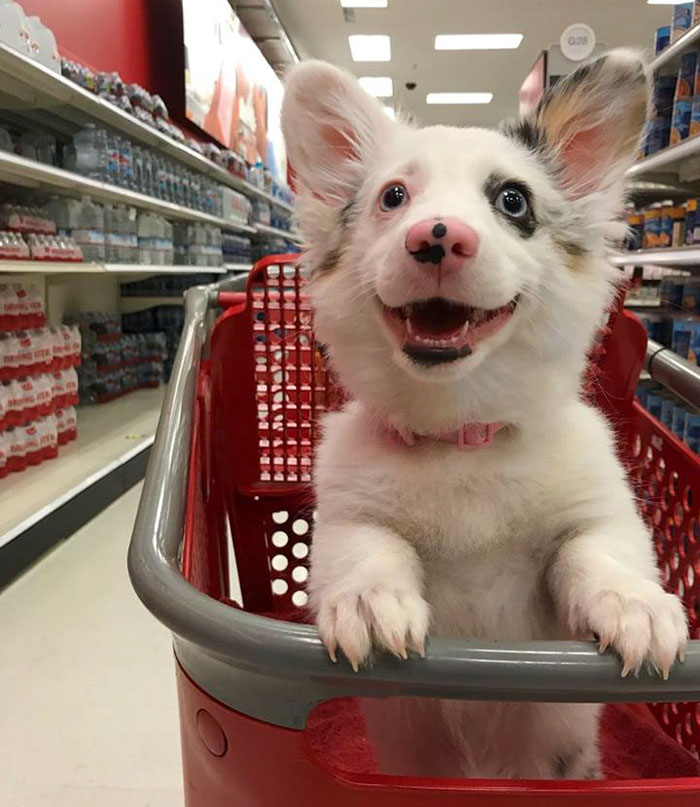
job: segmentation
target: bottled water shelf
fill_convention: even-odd
[[[120,187],[94,180],[72,172],[0,150],[0,180],[24,187],[49,193],[78,194],[86,194],[99,201],[118,202],[158,213],[166,217],[209,224],[228,230],[252,235],[257,233],[256,227],[222,218]]]
[[[266,225],[260,223],[256,223],[255,226],[258,234],[284,238],[297,243],[302,243],[299,235],[293,231],[288,231]]]
[[[137,390],[109,403],[77,408],[78,438],[59,449],[58,457],[0,480],[0,548],[101,479],[152,445],[165,390],[165,386],[152,390]]]
[[[55,73],[4,44],[0,44],[0,99],[2,107],[36,123],[69,134],[88,122],[98,122],[107,126],[143,145],[148,146],[194,170],[245,194],[255,196],[287,212],[292,210],[290,205],[224,169],[189,147],[178,142],[62,76]]]
[[[671,266],[687,266],[700,265],[700,247],[696,246],[691,247],[671,248],[631,251],[630,252],[614,254],[609,257],[610,262],[615,266],[642,265]]]
[[[158,306],[181,306],[184,302],[184,298],[182,293],[178,293],[173,295],[143,296],[122,296],[120,299],[120,313],[131,313]]]
[[[119,275],[139,274],[143,275],[164,274],[225,274],[229,271],[233,271],[224,266],[213,267],[205,266],[146,264],[124,264],[81,262],[36,261],[27,260],[23,261],[0,260],[0,274],[4,272],[14,273],[57,274],[86,274],[107,273]],[[251,265],[240,265],[249,269]]]

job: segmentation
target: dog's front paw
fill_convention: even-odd
[[[670,668],[677,657],[683,660],[687,637],[687,625],[685,612],[681,603],[675,595],[667,593],[656,583],[644,580],[635,582],[633,586],[625,586],[623,591],[609,590],[603,591],[590,602],[588,609],[588,623],[591,630],[598,636],[601,654],[609,646],[613,647],[621,657],[623,662],[622,677],[627,676],[630,671],[638,672],[645,663],[668,679]]]
[[[408,649],[424,655],[424,647],[429,621],[429,607],[419,594],[395,591],[385,588],[373,588],[357,593],[345,593],[338,596],[322,599],[317,615],[317,624],[320,635],[331,657],[335,662],[337,648],[341,648],[355,671],[369,657],[373,645],[380,649],[384,649],[399,657],[406,659]]]

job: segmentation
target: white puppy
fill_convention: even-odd
[[[648,84],[643,63],[636,52],[618,49],[573,73],[547,94],[533,118],[494,131],[435,126],[421,129],[391,121],[350,75],[319,61],[299,65],[288,77],[282,124],[298,183],[297,213],[306,246],[317,333],[353,402],[326,420],[316,468],[318,516],[313,545],[309,592],[320,633],[333,658],[339,647],[356,669],[375,649],[405,656],[407,649],[422,653],[426,634],[514,640],[596,637],[621,655],[624,675],[647,664],[665,676],[686,643],[686,620],[680,602],[661,588],[649,531],[639,516],[606,420],[580,398],[586,355],[614,289],[614,276],[605,259],[606,240],[623,200],[623,173],[633,159],[647,109]],[[399,699],[367,706],[368,721],[385,771],[404,774],[577,778],[597,775],[597,706],[582,704],[500,704]]]

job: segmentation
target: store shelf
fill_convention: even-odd
[[[252,268],[252,264],[248,263],[225,263],[223,266],[224,269],[229,272],[249,272]]]
[[[672,72],[678,65],[682,54],[693,49],[697,50],[700,43],[700,25],[696,25],[685,33],[675,42],[666,47],[650,64],[650,68],[655,72],[659,71]]]
[[[35,120],[38,124],[48,126],[53,118],[57,129],[68,127],[68,131],[73,131],[90,121],[96,121],[112,128],[140,143],[146,145],[219,182],[249,195],[254,195],[290,213],[291,206],[224,169],[189,147],[174,140],[92,93],[87,91],[4,44],[0,44],[0,74],[4,109],[17,110],[23,117]]]
[[[259,235],[267,235],[275,237],[280,237],[296,243],[301,243],[301,239],[299,235],[293,231],[288,231],[266,225],[259,223],[255,223],[255,227]]]
[[[131,313],[153,307],[166,305],[175,306],[181,306],[183,303],[183,295],[180,293],[173,295],[143,296],[122,296],[120,300],[120,313]]]
[[[696,136],[685,140],[676,145],[665,148],[634,164],[627,172],[627,178],[633,178],[653,173],[677,174],[683,162],[692,158],[700,158],[700,137]]]
[[[98,201],[119,202],[142,209],[151,210],[171,218],[211,224],[229,230],[252,234],[256,232],[255,227],[214,216],[173,203],[123,188],[87,178],[75,173],[7,152],[0,151],[0,180],[41,191],[76,195],[87,194]]]
[[[661,307],[661,302],[659,298],[627,297],[624,302],[624,306],[628,308],[657,308]]]
[[[105,273],[121,275],[140,274],[146,275],[159,274],[224,274],[228,271],[225,266],[215,267],[208,267],[173,265],[129,264],[96,263],[88,262],[19,261],[0,261],[0,272],[19,273],[52,274],[94,274]]]
[[[59,456],[21,473],[13,474],[0,481],[0,549],[21,534],[100,480],[150,447],[153,442],[165,388],[152,390],[138,390],[110,403],[78,408],[78,439],[59,449]]]
[[[617,254],[609,256],[610,262],[616,266],[638,265],[677,266],[685,266],[700,265],[700,247],[693,246],[673,249],[667,248],[663,249],[641,250]]]

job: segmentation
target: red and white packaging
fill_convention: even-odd
[[[27,465],[38,465],[43,459],[40,446],[39,430],[36,423],[32,421],[18,428],[22,432],[25,445],[25,456]]]
[[[9,384],[0,383],[0,433],[7,427],[10,425],[9,419],[10,409],[10,402],[11,392]]]
[[[20,374],[24,375],[33,369],[33,364],[35,344],[31,332],[22,330],[16,334],[19,341],[19,366]]]
[[[51,386],[51,391],[54,407],[61,409],[64,407],[66,400],[66,388],[64,374],[62,370],[59,370],[50,374]]]
[[[32,334],[34,341],[34,348],[33,361],[34,367],[37,372],[48,372],[52,369],[53,361],[53,339],[50,330],[44,327],[33,330]]]
[[[4,432],[7,440],[8,465],[10,471],[19,472],[25,470],[27,466],[27,436],[21,427],[12,427]]]
[[[58,453],[58,432],[56,419],[54,415],[50,415],[37,421],[37,425],[39,432],[39,440],[41,453],[43,459],[50,459],[56,457]]]
[[[52,383],[50,377],[46,374],[40,374],[34,378],[36,397],[37,415],[41,417],[49,415],[52,411],[53,407],[53,398]]]
[[[9,441],[5,432],[0,432],[0,480],[10,473],[9,460]]]
[[[70,406],[64,409],[60,409],[55,412],[58,436],[58,444],[63,445],[77,437],[77,417],[74,407]]]
[[[23,423],[35,418],[37,415],[37,403],[35,383],[33,377],[22,377],[16,381],[21,391],[21,402],[19,420]]]
[[[20,347],[18,337],[13,333],[0,333],[0,380],[7,380],[16,377],[20,371]]]
[[[65,391],[67,399],[67,405],[72,405],[77,404],[78,400],[79,381],[77,372],[74,367],[69,367],[63,371]]]

